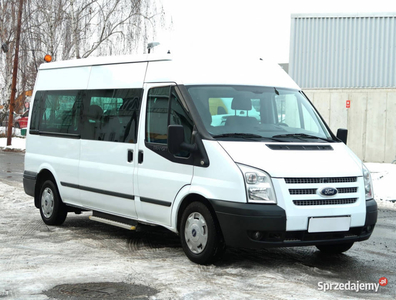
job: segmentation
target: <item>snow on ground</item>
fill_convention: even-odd
[[[317,261],[312,265],[304,263],[305,257],[315,256],[315,250],[308,247],[301,249],[283,249],[278,251],[244,252],[245,259],[235,259],[235,254],[229,253],[228,260],[216,265],[202,266],[194,264],[186,258],[176,236],[154,227],[142,232],[121,231],[117,228],[89,221],[87,217],[70,214],[66,223],[60,227],[46,226],[41,220],[31,198],[24,193],[23,189],[0,182],[0,298],[44,300],[49,298],[42,293],[60,284],[82,284],[94,282],[122,282],[142,285],[157,289],[159,293],[151,297],[139,297],[139,299],[200,299],[204,300],[225,299],[323,299],[368,299],[376,297],[383,299],[394,299],[391,295],[360,292],[324,291],[318,289],[318,282],[344,282],[337,271],[323,267],[317,267]],[[162,241],[158,245],[152,240],[164,234],[169,242]],[[67,288],[60,299],[66,299]],[[342,266],[338,258],[332,262]],[[354,261],[358,257],[351,249]],[[285,262],[280,259],[283,255]]]
[[[26,141],[25,137],[21,135],[21,129],[15,128],[13,128],[12,136],[13,134],[11,145],[7,147],[7,137],[6,139],[7,133],[7,128],[5,127],[0,127],[0,149],[24,150],[25,150],[26,146]]]
[[[396,164],[382,163],[365,163],[368,169],[370,170],[373,182],[374,190],[374,195],[379,207],[382,208],[396,210]]]
[[[12,141],[10,146],[7,146],[7,138],[0,138],[0,149],[4,149],[21,150],[25,150],[26,146],[26,139],[21,137],[14,137],[13,136]]]

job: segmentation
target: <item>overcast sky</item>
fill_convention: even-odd
[[[170,49],[173,54],[181,54],[206,55],[213,52],[218,52],[232,54],[237,53],[270,58],[279,63],[287,63],[289,58],[290,22],[292,14],[309,13],[360,13],[391,12],[396,14],[396,0],[373,0],[369,1],[341,0],[270,0],[189,0],[163,0],[168,25],[171,19],[174,27],[158,32],[158,41],[162,44],[155,52],[166,51]]]

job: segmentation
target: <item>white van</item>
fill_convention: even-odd
[[[338,253],[348,250],[354,242],[368,239],[372,233],[377,219],[377,206],[374,199],[370,174],[364,165],[346,145],[346,130],[340,130],[335,136],[301,90],[279,66],[252,59],[220,61],[194,58],[183,60],[150,56],[140,57],[110,57],[49,63],[41,66],[37,77],[29,119],[25,160],[24,185],[26,193],[32,196],[44,222],[50,225],[61,225],[69,212],[93,211],[90,219],[134,230],[139,223],[163,226],[180,235],[183,248],[190,261],[202,264],[210,263],[222,253],[226,246],[253,248],[314,245],[323,252]]]

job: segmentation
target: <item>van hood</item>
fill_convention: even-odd
[[[333,177],[362,176],[362,163],[350,149],[344,143],[330,143],[326,144],[322,143],[274,143],[252,142],[219,141],[220,144],[235,162],[257,168],[266,171],[272,177]],[[330,146],[331,150],[306,150],[302,147],[300,150],[279,150],[277,145],[281,146]]]

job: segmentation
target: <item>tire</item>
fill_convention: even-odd
[[[342,253],[347,251],[353,246],[354,242],[351,242],[347,243],[338,244],[322,245],[316,245],[317,248],[322,252],[328,254],[337,254]]]
[[[180,230],[180,236],[183,249],[186,255],[192,262],[204,265],[209,264],[219,258],[225,250],[225,246],[222,241],[220,229],[219,229],[215,219],[206,205],[200,202],[193,202],[187,206],[182,215]]]
[[[39,200],[40,208],[39,206],[41,217],[45,224],[50,225],[59,225],[63,224],[66,218],[67,214],[67,209],[61,200],[58,190],[56,186],[52,180],[46,180],[42,186],[40,192]]]

